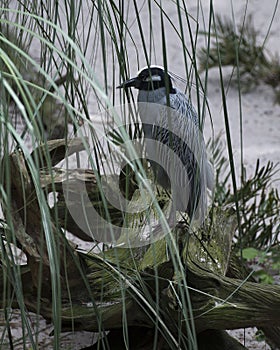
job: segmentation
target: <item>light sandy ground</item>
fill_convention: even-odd
[[[227,105],[230,121],[231,133],[237,170],[239,172],[240,148],[240,135],[239,116],[241,111],[243,116],[243,137],[244,160],[248,170],[248,174],[252,174],[258,157],[264,166],[267,161],[280,162],[280,106],[274,104],[274,97],[272,89],[265,85],[261,85],[251,91],[242,95],[240,107],[238,92],[234,86],[230,87],[227,96]],[[260,41],[265,38],[271,22],[276,1],[271,0],[267,1],[255,0],[250,1],[240,0],[233,1],[227,0],[216,0],[213,5],[216,13],[230,16],[234,15],[236,23],[240,23],[245,13],[252,14],[255,25],[260,32]],[[224,129],[224,125],[218,71],[214,69],[209,72],[208,100],[210,105],[215,135]],[[166,31],[168,45],[169,69],[183,78],[185,76],[182,50],[172,29],[167,24]],[[67,334],[62,343],[62,348],[75,349],[91,344],[93,339],[93,334],[79,332],[72,335]],[[271,53],[276,53],[280,46],[280,10],[278,6],[270,31],[266,46]],[[245,333],[245,343],[248,349],[271,349],[263,342],[254,342],[255,329],[231,332],[243,342]],[[156,52],[153,63],[162,64],[159,25],[159,15],[155,7],[153,14],[154,32]],[[50,333],[51,327],[41,319],[39,323],[40,333],[40,349],[52,349]],[[133,37],[137,47],[141,47],[141,41],[131,6],[129,14],[131,19],[130,28],[134,33]],[[130,71],[136,73],[138,69],[134,45],[130,42],[127,47],[130,59]],[[178,23],[175,7],[173,1],[164,1],[164,5],[169,16],[173,19],[173,23]],[[202,20],[203,16],[207,22],[210,1],[200,1],[203,5],[203,14],[200,9],[199,24],[203,30]],[[12,321],[14,325],[13,335],[17,338],[21,336],[20,320],[15,310],[15,315]],[[197,2],[188,1],[189,5],[188,11],[195,17],[197,12]],[[209,119],[206,121],[205,138],[212,136]],[[96,112],[95,100],[89,99],[91,113]],[[143,7],[141,14],[142,19],[147,18],[147,8]],[[224,68],[225,79],[230,76],[231,68]],[[30,315],[30,321],[36,330],[34,316]],[[199,37],[198,42],[198,48],[203,44],[203,38]],[[144,62],[144,55],[140,52],[139,62]],[[148,39],[148,26],[143,28]],[[188,42],[188,32],[186,27],[186,39]],[[280,189],[280,181],[275,185]],[[20,345],[14,349],[22,349],[22,345]],[[190,24],[195,27],[196,23],[194,21]],[[102,76],[97,73],[98,77],[102,80]],[[8,345],[2,349],[9,349]],[[36,46],[33,51],[36,55]],[[110,71],[110,61],[108,65]],[[0,324],[3,324],[3,319]]]
[[[265,165],[269,159],[275,163],[280,162],[280,105],[274,104],[274,92],[270,86],[262,84],[247,93],[243,93],[240,99],[235,84],[231,84],[228,89],[227,98],[227,107],[230,124],[230,129],[237,172],[237,176],[240,175],[241,142],[240,137],[240,115],[242,115],[243,141],[243,155],[244,163],[247,167],[248,176],[254,172],[257,159],[260,159],[261,165]],[[269,55],[279,54],[280,41],[279,37],[280,27],[280,7],[274,12],[277,1],[264,2],[259,0],[255,0],[248,2],[244,0],[233,1],[227,0],[214,1],[214,12],[230,18],[234,16],[235,24],[241,24],[245,17],[252,15],[254,27],[258,30],[259,45],[264,44]],[[212,130],[209,115],[206,119],[206,124],[204,130],[205,138],[216,136],[225,129],[218,69],[209,70],[207,97],[211,112]],[[166,22],[165,27],[169,70],[181,77],[186,77],[182,46],[170,23]],[[142,46],[141,39],[133,13],[133,7],[131,4],[128,19],[128,24],[133,36],[134,43],[128,39],[126,48],[128,53],[131,75],[135,75],[139,68],[147,64],[144,55],[140,48],[137,57],[135,47],[139,48]],[[161,44],[160,19],[159,12],[154,8],[152,19],[155,50],[152,55],[151,63],[163,65]],[[208,24],[209,6],[209,1],[201,1],[203,7],[199,9],[198,24],[201,31],[205,30],[204,21]],[[165,1],[164,6],[174,25],[178,28],[178,17],[173,1]],[[189,1],[187,5],[187,10],[193,17],[197,18],[197,3]],[[226,87],[232,72],[232,67],[225,67],[223,71],[225,85]],[[204,36],[199,35],[197,39],[197,52],[205,43]],[[149,45],[149,25],[143,28],[146,45]],[[149,18],[147,7],[143,6],[141,13],[141,19]],[[190,42],[189,30],[186,26],[184,30],[187,47]],[[89,100],[89,108],[96,113],[95,99]],[[196,20],[189,20],[194,34],[197,26]],[[113,68],[108,61],[108,70],[113,72]],[[102,74],[97,72],[97,76],[102,82]],[[279,180],[275,185],[280,188]],[[205,75],[201,73],[202,81]],[[192,95],[196,94],[195,87]]]

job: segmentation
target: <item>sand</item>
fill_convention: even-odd
[[[280,161],[280,105],[274,104],[274,93],[272,88],[263,83],[241,96],[241,104],[239,104],[239,94],[233,83],[229,88],[227,96],[227,106],[230,123],[230,128],[237,173],[240,174],[240,132],[239,117],[242,112],[243,124],[243,156],[249,177],[253,172],[258,158],[263,166],[269,161],[276,163]],[[247,15],[251,14],[256,28],[259,32],[260,43],[266,38],[265,46],[270,54],[277,54],[280,46],[280,23],[279,19],[280,13],[279,6],[274,15],[274,8],[277,1],[267,1],[253,0],[248,2],[244,0],[237,0],[233,2],[229,0],[215,0],[214,5],[215,14],[234,16],[236,23],[241,23],[246,10]],[[206,139],[217,135],[224,130],[224,121],[219,83],[219,73],[217,69],[211,69],[209,73],[207,98],[210,105],[213,130],[210,126],[210,119],[207,117],[204,133]],[[185,77],[182,49],[170,25],[166,24],[167,46],[170,70],[180,76]],[[93,339],[93,334],[78,332],[74,334],[67,334],[62,342],[62,348],[79,349],[83,346],[90,345]],[[263,342],[256,342],[254,339],[255,329],[250,329],[231,332],[243,342],[245,333],[245,343],[248,349],[270,349],[268,345]],[[154,39],[155,48],[154,63],[162,65],[161,44],[161,34],[158,26],[160,22],[158,12],[155,6],[153,13]],[[52,325],[46,325],[44,320],[40,318],[39,322],[40,336],[40,349],[52,349],[50,332]],[[141,62],[145,62],[143,51],[139,56],[140,67],[138,67],[135,47],[132,41],[128,41],[127,46],[128,56],[130,60],[130,71],[134,75],[141,66]],[[136,47],[141,47],[141,39],[133,13],[132,5],[130,5],[129,15],[129,24]],[[169,16],[173,19],[173,23],[178,23],[176,9],[172,1],[163,1],[164,5]],[[199,25],[203,30],[203,16],[207,20],[209,9],[209,1],[201,1],[203,8],[199,15]],[[20,321],[15,310],[14,327],[14,338],[20,337]],[[188,12],[197,18],[197,2],[190,2]],[[96,101],[92,96],[89,100],[89,108],[92,113],[96,113]],[[224,67],[223,72],[226,80],[230,77],[232,67]],[[143,7],[141,14],[141,20],[148,19],[147,7]],[[198,37],[198,50],[204,43],[203,37]],[[146,38],[148,38],[149,29],[148,25],[143,28]],[[109,75],[114,71],[109,59],[108,64]],[[36,323],[31,314],[30,319],[31,326]],[[280,181],[275,178],[275,186],[280,187]],[[102,75],[98,69],[97,76],[102,82]],[[38,55],[37,48],[34,44],[34,56]],[[197,24],[193,20],[190,25],[195,28]],[[186,41],[189,41],[188,31],[186,27]],[[20,345],[14,349],[21,349],[23,345]],[[97,64],[102,61],[99,56]],[[273,14],[275,18],[271,25]],[[269,36],[266,37],[269,29]]]

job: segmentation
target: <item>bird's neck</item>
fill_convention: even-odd
[[[166,88],[164,87],[162,87],[157,89],[149,91],[143,90],[139,90],[138,98],[138,102],[144,102],[159,103],[165,96],[166,98]]]

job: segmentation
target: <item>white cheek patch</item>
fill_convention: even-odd
[[[148,76],[144,81],[150,82],[151,81],[161,81],[161,76],[157,75],[152,75],[154,76]]]

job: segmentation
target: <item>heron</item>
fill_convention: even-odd
[[[171,75],[161,66],[150,65],[141,69],[136,76],[125,81],[118,87],[126,90],[132,87],[139,90],[137,99],[139,112],[145,138],[147,155],[157,183],[166,190],[171,191],[175,210],[186,212],[190,218],[204,219],[207,208],[207,188],[212,192],[214,185],[214,175],[213,168],[208,159],[204,139],[199,127],[199,121],[198,116],[188,96],[173,86]]]

